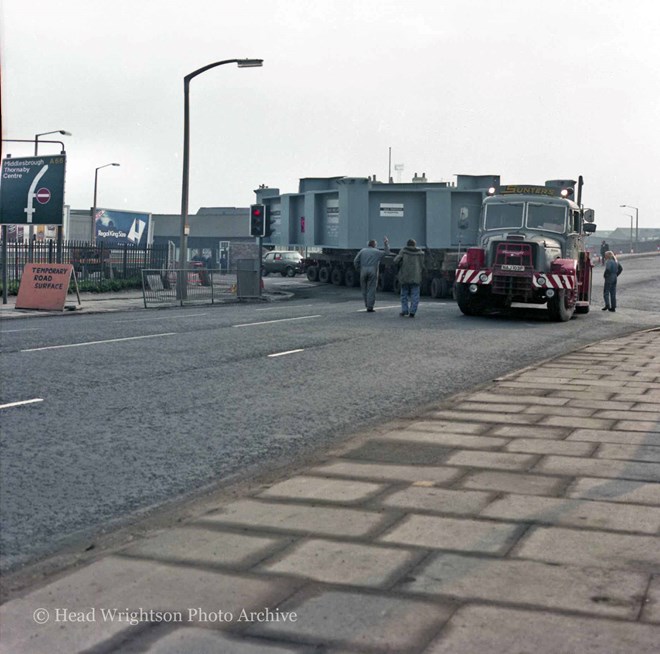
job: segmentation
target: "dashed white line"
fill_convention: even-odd
[[[26,405],[45,401],[41,398],[35,398],[33,399],[27,400],[14,402],[0,405],[0,409],[4,409],[13,407]]]
[[[31,352],[56,349],[68,348],[110,343],[151,338],[161,337],[175,335],[176,331],[175,332],[167,333],[119,338],[95,341],[78,343],[65,344],[61,345],[49,346],[21,350],[21,352]]]
[[[189,318],[208,315],[208,313],[199,313],[195,314],[191,314],[179,316],[171,316],[157,317],[137,319],[116,320],[112,322],[120,323],[133,322],[150,321],[163,320],[182,319]]]
[[[303,349],[296,349],[288,351],[287,351],[266,355],[270,358],[272,358],[291,354],[296,353],[302,352],[305,350]]]
[[[289,318],[278,319],[267,321],[256,322],[250,323],[246,323],[234,325],[234,327],[242,327],[262,325],[283,322],[288,321],[303,320],[307,319],[320,318],[322,315],[314,315],[310,316],[305,316]]]

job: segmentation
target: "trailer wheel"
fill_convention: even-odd
[[[315,266],[309,266],[306,271],[307,279],[312,282],[316,282],[318,280],[319,272],[319,267],[314,265]]]
[[[385,292],[391,290],[392,286],[393,277],[390,273],[384,272],[378,276],[377,290],[381,292]]]
[[[551,320],[557,322],[565,322],[570,320],[573,315],[576,306],[567,307],[568,297],[565,289],[560,289],[553,298],[549,299],[547,305],[548,313]]]
[[[441,293],[442,287],[442,279],[438,277],[433,277],[430,284],[430,296],[435,299],[442,297]]]
[[[333,285],[339,286],[344,283],[344,275],[342,269],[338,267],[332,267],[330,275],[330,280]]]
[[[395,294],[400,295],[401,289],[401,283],[398,277],[396,275],[393,280],[392,289]]]
[[[344,272],[344,277],[345,283],[347,287],[355,287],[359,285],[359,276],[354,268],[349,268]]]
[[[331,270],[328,266],[324,266],[319,268],[318,275],[318,281],[322,283],[329,283],[330,281]]]
[[[420,295],[425,296],[429,296],[430,294],[430,283],[428,279],[423,279],[421,284],[420,287]]]

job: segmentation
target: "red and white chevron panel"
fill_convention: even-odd
[[[492,272],[487,270],[482,270],[458,269],[456,272],[456,276],[455,281],[458,283],[467,283],[488,284],[492,283]],[[481,274],[486,274],[488,278],[487,280],[482,282],[479,278]]]
[[[540,274],[534,273],[533,282],[534,287],[539,288],[566,289],[574,289],[576,286],[576,279],[574,275],[558,274],[549,273],[547,274]],[[540,283],[538,279],[545,279],[545,283]]]

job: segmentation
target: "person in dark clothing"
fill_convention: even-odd
[[[617,280],[619,269],[618,263],[613,252],[608,250],[604,254],[605,269],[604,274],[604,301],[605,305],[602,310],[608,310],[612,312],[616,312],[616,296]]]
[[[601,265],[605,265],[605,253],[610,250],[609,244],[604,240],[603,239],[600,249]]]
[[[385,255],[390,253],[388,237],[384,237],[383,241],[384,245],[384,250],[377,249],[375,240],[370,240],[367,247],[361,249],[356,256],[354,260],[354,266],[360,273],[360,285],[367,312],[374,312],[374,307],[378,278],[380,261]]]
[[[420,289],[424,267],[424,252],[416,247],[416,240],[410,239],[405,246],[394,259],[394,264],[399,266],[399,270],[398,275],[401,288],[400,294],[401,302],[401,310],[400,314],[402,317],[407,316],[414,318],[418,308],[420,293]]]

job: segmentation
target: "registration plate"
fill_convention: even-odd
[[[521,265],[503,264],[500,269],[507,271],[524,272],[525,268],[525,266]]]

